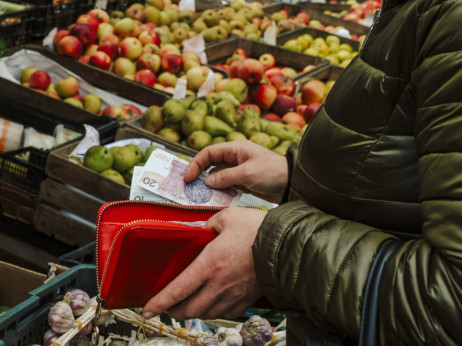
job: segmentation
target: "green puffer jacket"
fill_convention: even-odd
[[[302,345],[308,336],[310,341],[323,340],[335,344],[345,335],[358,339],[361,309],[365,283],[374,257],[379,247],[385,240],[397,237],[401,239],[401,246],[385,267],[380,289],[379,316],[380,345],[462,345],[462,0],[384,0],[382,12],[360,53],[346,69],[332,89],[325,103],[307,129],[294,160],[294,170],[291,178],[289,201],[270,211],[262,224],[253,247],[257,278],[265,294],[276,308],[288,314],[288,345]]]

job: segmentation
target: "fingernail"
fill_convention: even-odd
[[[213,175],[208,175],[210,176],[206,177],[205,181],[208,186],[213,186],[215,183],[215,176]]]
[[[151,312],[145,311],[143,312],[143,316],[145,319],[149,319],[153,317],[155,315]]]

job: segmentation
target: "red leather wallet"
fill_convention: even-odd
[[[96,245],[97,257],[96,261],[98,292],[105,308],[109,309],[142,307],[146,302],[163,288],[186,268],[209,242],[215,238],[217,233],[213,230],[180,222],[192,223],[198,221],[205,221],[225,207],[201,207],[141,201],[127,201],[106,202],[100,209],[98,215]]]

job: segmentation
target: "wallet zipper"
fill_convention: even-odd
[[[219,211],[225,208],[222,207],[204,206],[203,207],[166,203],[151,201],[144,201],[125,200],[121,201],[116,201],[107,204],[101,211],[98,218],[97,223],[97,230],[100,224],[102,215],[106,209],[115,205],[126,204],[149,204],[185,210],[186,209],[196,210],[211,211]],[[114,245],[117,242],[115,241],[123,229],[132,225],[140,222],[151,221],[155,221],[169,223],[175,223],[170,221],[151,219],[137,219],[139,220],[132,221],[128,223],[119,229],[110,248],[106,264],[100,283],[97,279],[97,291],[98,289],[97,301],[102,304],[104,303],[101,296],[101,289],[106,275],[107,269],[108,264],[110,260]],[[96,275],[99,279],[99,272],[98,257],[97,255],[95,260],[96,268]],[[98,251],[98,240],[99,238],[97,233],[96,242],[96,251]]]

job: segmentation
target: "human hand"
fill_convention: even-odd
[[[252,246],[259,228],[267,212],[257,209],[234,207],[229,207],[216,214],[208,220],[204,227],[215,229],[219,234],[213,241],[209,243],[194,261],[176,278],[161,291],[147,302],[143,310],[144,317],[149,318],[165,311],[173,318],[180,319],[201,318],[205,319],[218,318],[230,318],[242,315],[262,294],[256,280],[252,251]]]
[[[217,166],[205,180],[205,183],[210,187],[220,189],[234,186],[245,192],[251,193],[270,202],[277,203],[281,201],[284,192],[288,181],[288,170],[286,158],[248,140],[241,140],[230,142],[217,144],[208,146],[200,151],[193,159],[188,166],[185,172],[184,179],[186,183],[193,181],[200,173],[208,168],[212,165]]]

